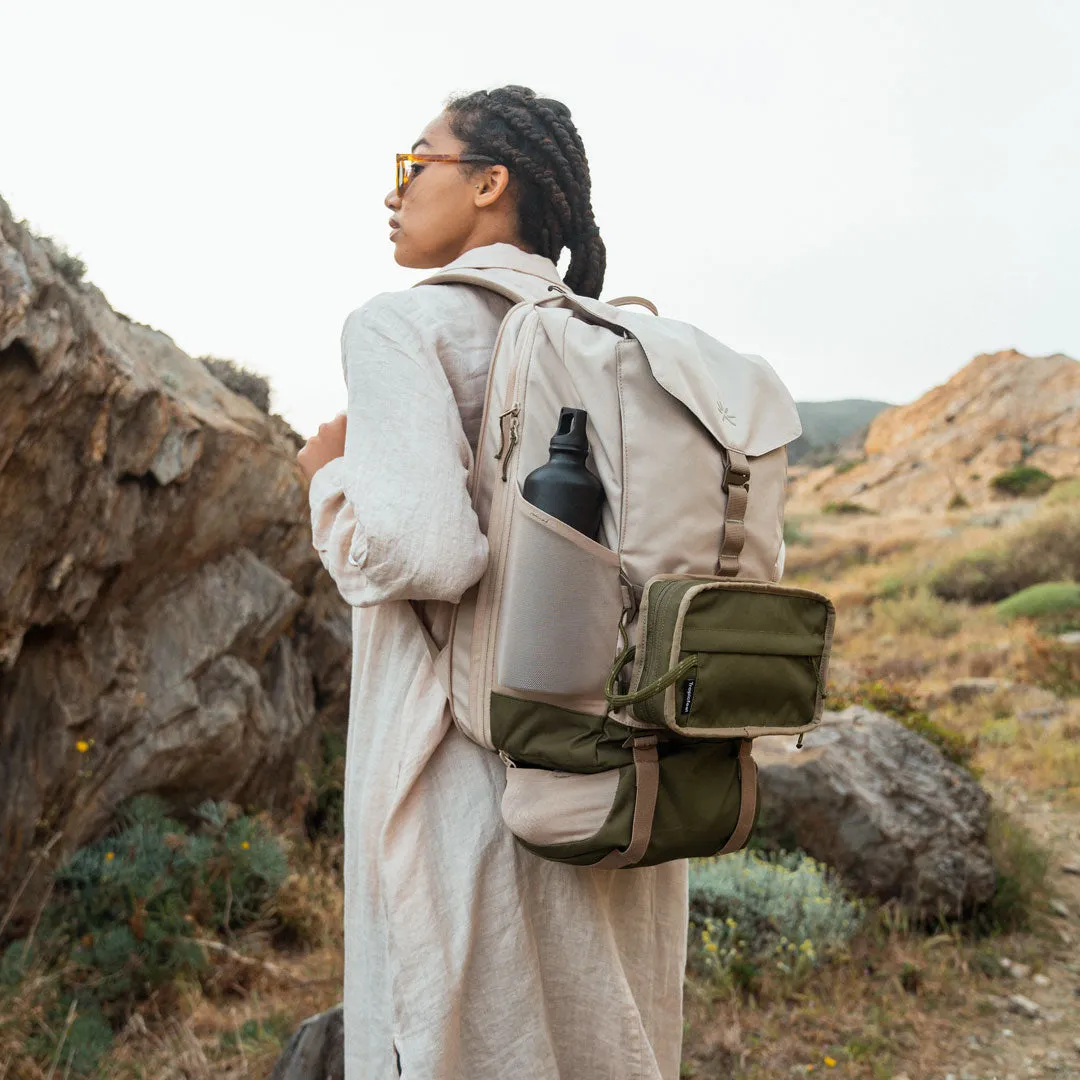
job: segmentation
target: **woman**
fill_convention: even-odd
[[[423,600],[434,638],[444,645],[452,607],[486,570],[487,546],[467,494],[491,353],[508,300],[466,285],[426,285],[377,296],[347,317],[341,338],[349,408],[308,442],[297,459],[309,478],[314,545],[353,612],[353,664],[346,770],[345,1040],[347,1080],[403,1076],[409,1080],[675,1080],[679,1072],[687,914],[686,862],[617,872],[582,869],[543,861],[517,846],[498,813],[505,772],[498,756],[471,743],[454,727],[410,599]],[[606,252],[593,219],[586,153],[566,107],[520,86],[455,98],[422,132],[398,186],[387,198],[396,261],[405,267],[500,266],[521,273],[523,285],[561,281],[555,265],[564,246],[571,250],[565,284],[581,295],[600,295]]]

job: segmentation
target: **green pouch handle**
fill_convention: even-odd
[[[632,693],[622,694],[615,694],[615,684],[619,674],[626,664],[632,661],[636,654],[637,645],[630,645],[616,661],[605,685],[605,697],[613,709],[642,702],[665,689],[691,670],[697,665],[698,659],[696,655],[689,656],[648,685]]]

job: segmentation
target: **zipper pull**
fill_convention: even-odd
[[[504,765],[508,768],[517,768],[516,764],[503,749],[499,749],[498,754]]]
[[[501,413],[499,418],[500,436],[500,441],[494,455],[495,460],[500,460],[507,447],[508,439],[508,429],[513,425],[520,410],[520,406],[515,403],[511,408]]]
[[[796,749],[802,749],[804,737],[804,733],[799,733],[796,744]]]
[[[513,452],[518,440],[518,426],[516,416],[511,421],[509,436],[509,443],[506,454],[503,460],[502,474],[501,478],[503,482],[507,482],[509,465]]]

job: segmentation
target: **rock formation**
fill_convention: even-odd
[[[872,510],[933,510],[946,508],[958,494],[972,507],[1000,499],[989,482],[998,474],[1020,463],[1036,468],[1057,479],[1080,475],[1080,363],[1061,354],[1033,358],[1011,350],[977,357],[953,377],[910,404],[881,412],[871,423],[865,444],[864,460],[839,470],[831,466],[811,471],[798,479],[791,494],[795,505],[852,502]]]
[[[822,725],[805,736],[803,750],[794,750],[795,739],[774,737],[755,740],[754,755],[760,770],[762,807],[757,835],[771,838],[788,850],[800,849],[837,870],[855,892],[883,900],[896,899],[922,917],[963,914],[994,896],[996,873],[987,844],[989,797],[973,777],[944,757],[932,744],[889,717],[854,705],[839,713],[826,713]]]
[[[294,459],[303,440],[278,416],[270,417],[222,384],[163,333],[114,312],[98,289],[63,271],[63,253],[16,222],[0,199],[0,658],[0,915],[16,891],[29,903],[44,877],[46,864],[100,832],[120,804],[138,792],[158,792],[184,805],[209,797],[264,804],[290,792],[297,756],[307,752],[322,724],[343,722],[347,706],[350,615],[311,546],[306,482]]]
[[[307,1019],[293,1035],[275,1065],[269,1080],[344,1080],[344,1036],[343,1009],[341,1005]]]

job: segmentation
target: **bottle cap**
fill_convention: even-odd
[[[567,450],[588,453],[588,443],[586,434],[587,416],[586,410],[567,407],[562,407],[556,432],[550,439],[549,450]]]

